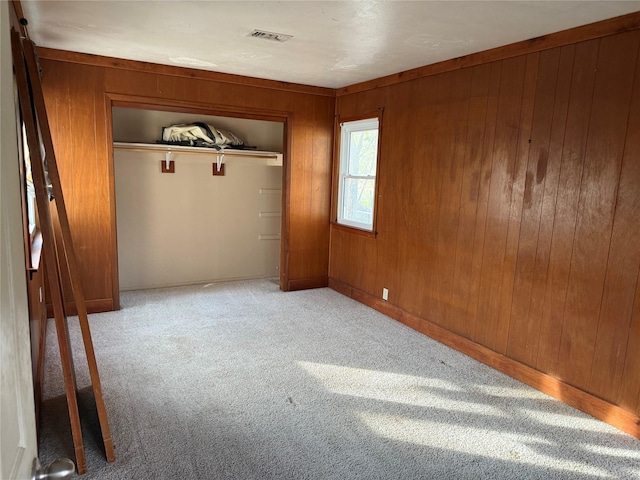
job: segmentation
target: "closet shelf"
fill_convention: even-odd
[[[283,158],[283,153],[255,150],[245,150],[226,148],[218,151],[212,148],[202,147],[196,147],[161,144],[155,144],[120,142],[114,142],[113,145],[114,150],[146,152],[155,152],[177,154],[185,154],[211,155],[215,157],[231,157],[254,158],[266,159],[269,166],[282,166]]]

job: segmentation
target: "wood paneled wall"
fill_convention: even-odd
[[[283,268],[281,272],[281,286],[286,290],[327,285],[331,162],[335,98],[333,90],[121,60],[44,49],[40,49],[44,91],[73,235],[85,285],[85,293],[90,311],[110,310],[119,307],[112,152],[111,147],[111,101],[115,99],[122,104],[130,99],[135,102],[180,110],[261,118],[280,119],[286,123],[285,182],[283,217]]]
[[[27,272],[27,285],[29,308],[29,317],[31,348],[31,355],[36,421],[36,426],[39,427],[40,414],[42,402],[42,389],[44,377],[44,362],[46,342],[47,314],[46,302],[44,296],[44,281],[43,266],[36,271]]]
[[[640,13],[579,29],[581,33],[565,32],[341,89],[337,92],[310,87],[42,49],[43,82],[74,236],[92,311],[118,308],[115,217],[109,101],[200,109],[200,114],[232,112],[286,120],[286,158],[282,284],[285,290],[326,285],[328,268],[330,285],[440,340],[640,437],[640,70]],[[334,107],[339,116],[354,116],[384,108],[379,175],[377,234],[374,238],[328,225]],[[381,302],[382,287],[389,289],[389,302]]]
[[[495,353],[495,358],[504,358],[543,373],[636,415],[640,412],[640,31],[633,30],[418,78],[370,88],[350,88],[337,93],[337,114],[348,117],[384,107],[378,179],[377,236],[372,238],[335,227],[331,229],[330,256],[330,285],[385,310],[380,300],[383,287],[389,289],[389,306],[414,321],[425,321]]]

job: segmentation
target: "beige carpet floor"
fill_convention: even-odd
[[[283,293],[273,281],[258,280],[122,293],[122,311],[89,316],[116,452],[116,463],[105,462],[91,405],[90,385],[76,318],[68,320],[74,347],[88,461],[87,479],[606,479],[640,479],[640,441],[446,347],[365,306],[328,289]],[[40,457],[44,464],[59,456],[73,456],[54,326],[49,324]]]

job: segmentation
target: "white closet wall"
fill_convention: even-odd
[[[176,173],[161,173],[162,153],[130,151],[115,149],[114,154],[120,289],[127,290],[251,278],[279,277],[282,167],[269,166],[263,159],[225,156],[225,176],[212,176],[216,155],[172,153]],[[161,134],[161,127],[176,123],[202,121],[234,132],[249,144],[254,144],[261,150],[282,151],[283,125],[275,122],[222,118],[231,122],[225,124],[219,118],[119,108],[114,110],[114,141],[154,143]]]

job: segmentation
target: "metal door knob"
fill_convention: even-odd
[[[38,460],[34,465],[34,469],[32,477],[32,480],[45,480],[64,479],[70,477],[75,471],[75,466],[72,460],[65,458],[61,459],[58,459],[53,462],[46,468],[40,467]]]

